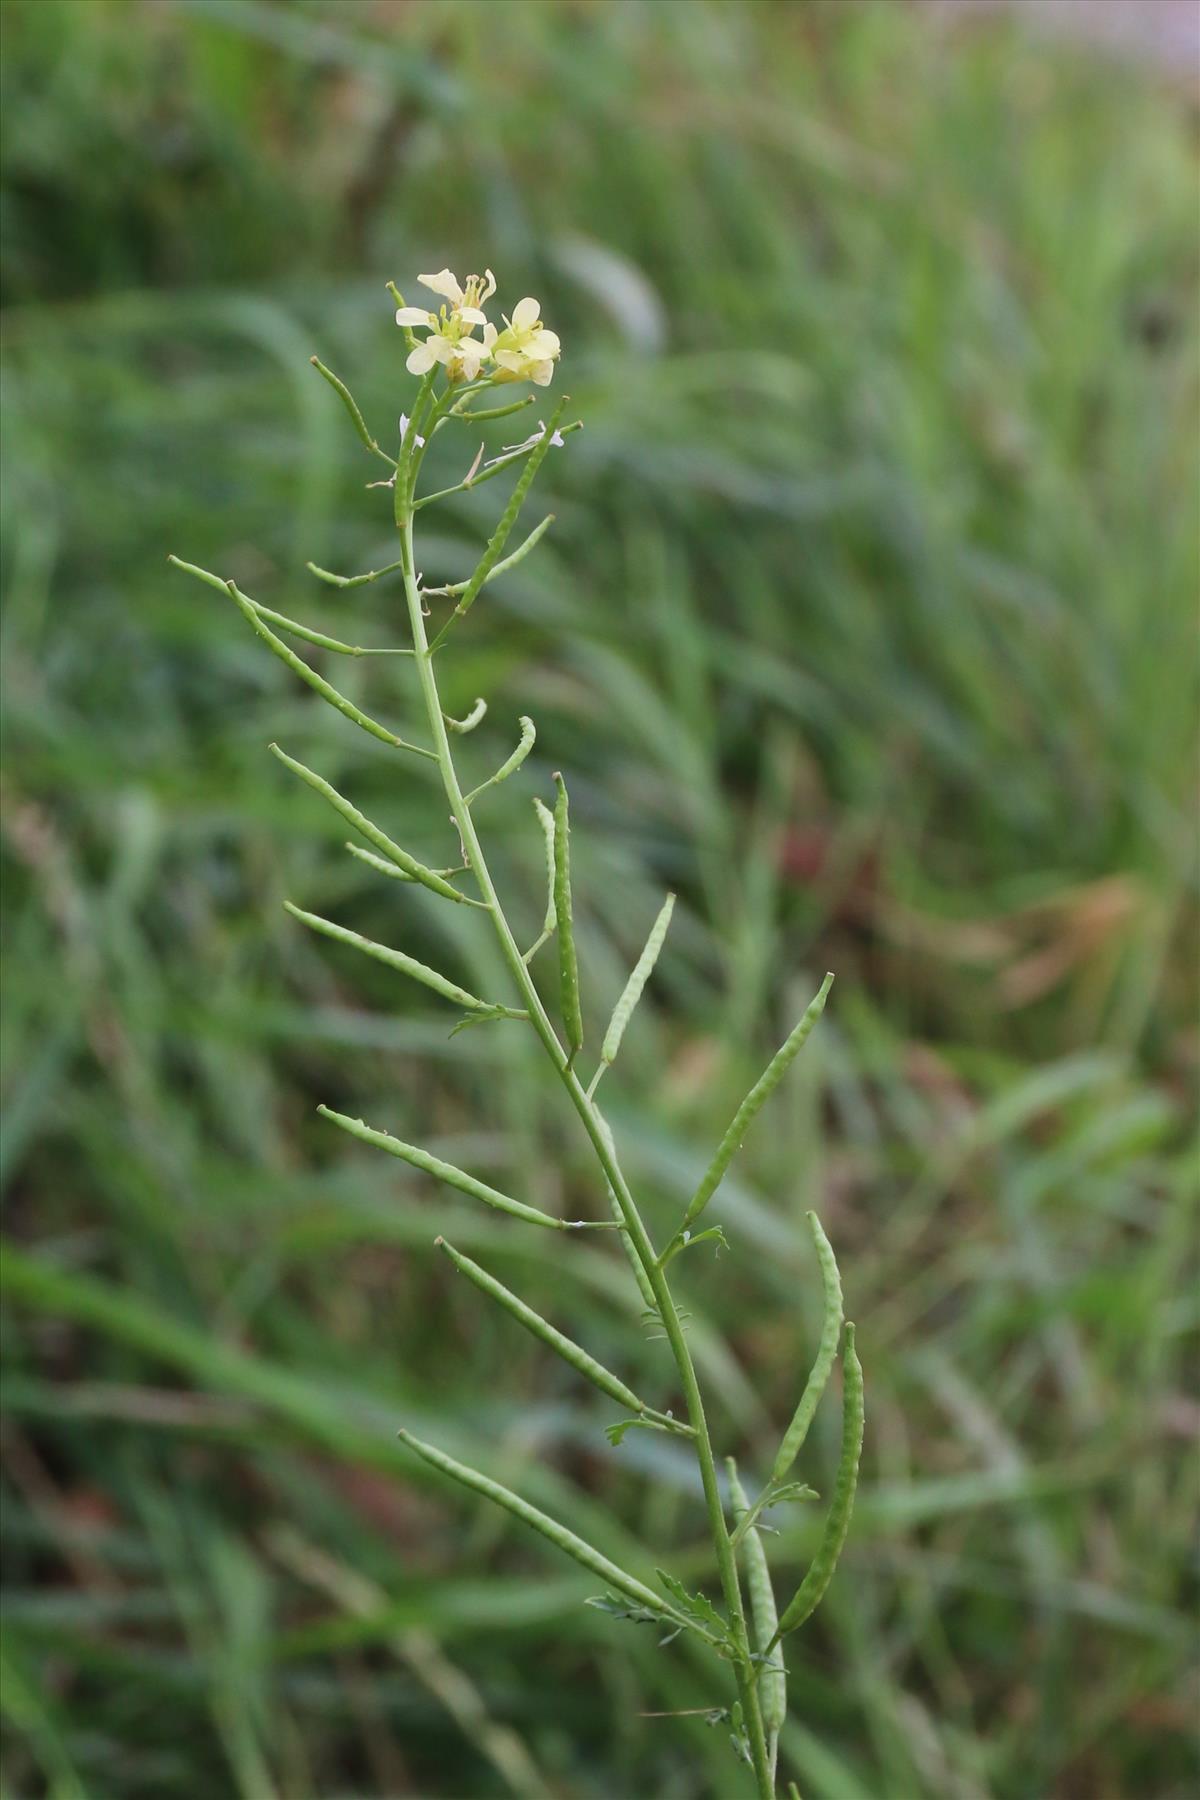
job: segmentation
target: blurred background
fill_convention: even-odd
[[[455,1038],[433,997],[295,927],[284,897],[408,948],[487,994],[505,987],[484,932],[347,857],[340,822],[265,753],[277,738],[428,861],[454,857],[432,783],[336,718],[264,651],[221,597],[166,568],[168,551],[234,576],[256,598],[358,643],[397,641],[397,589],[323,590],[304,561],[353,572],[393,559],[389,500],[309,354],[347,379],[385,444],[412,389],[384,280],[491,265],[509,302],[533,292],[565,344],[560,385],[586,427],[547,462],[536,498],[557,520],[536,555],[486,593],[444,664],[448,705],[491,704],[461,759],[482,773],[508,753],[518,712],[537,716],[537,751],[482,818],[502,893],[533,936],[542,907],[542,850],[529,798],[568,774],[586,1011],[605,1018],[668,885],[681,896],[667,950],[604,1094],[652,1230],[673,1222],[726,1118],[829,967],[839,976],[826,1018],[712,1205],[732,1250],[693,1253],[678,1274],[719,1443],[760,1478],[809,1364],[821,1306],[802,1213],[815,1205],[837,1249],[868,1379],[868,1436],[858,1519],[835,1588],[793,1647],[785,1764],[808,1800],[1182,1800],[1195,1786],[1195,1277],[1196,98],[1185,6],[1164,9],[1147,58],[1042,30],[1041,8],[461,0],[6,0],[3,88],[5,720],[4,1794],[72,1800],[375,1800],[737,1800],[747,1789],[723,1731],[654,1714],[722,1703],[719,1676],[581,1604],[596,1583],[400,1450],[400,1422],[491,1472],[642,1570],[650,1548],[696,1586],[714,1577],[690,1461],[648,1432],[608,1449],[608,1408],[448,1270],[431,1245],[441,1229],[663,1405],[675,1402],[669,1367],[611,1244],[555,1245],[354,1145],[313,1115],[328,1100],[556,1211],[597,1206],[590,1164],[531,1043],[503,1027]],[[493,521],[500,485],[427,513],[419,560],[430,583],[468,572]],[[310,659],[401,730],[415,715],[401,666]],[[819,1507],[784,1518],[772,1552],[788,1592],[819,1530]],[[829,1491],[840,1421],[827,1402],[798,1472]]]

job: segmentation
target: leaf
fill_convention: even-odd
[[[684,1612],[690,1620],[727,1642],[729,1637],[729,1629],[726,1621],[709,1600],[704,1595],[690,1593],[676,1577],[661,1569],[656,1569],[656,1575],[678,1608]]]
[[[638,1623],[651,1623],[660,1626],[663,1621],[661,1613],[620,1600],[611,1595],[588,1597],[584,1604],[615,1618],[628,1620]]]

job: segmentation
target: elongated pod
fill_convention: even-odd
[[[765,1550],[759,1532],[751,1525],[743,1539],[743,1556],[751,1614],[758,1651],[767,1658],[759,1676],[759,1698],[764,1728],[768,1734],[768,1747],[774,1761],[774,1747],[785,1720],[787,1704],[786,1675],[781,1647],[774,1640],[778,1622],[775,1597]],[[735,1525],[748,1513],[748,1502],[738,1476],[735,1460],[731,1457],[726,1460]]]
[[[669,893],[655,920],[641,954],[614,1009],[602,1046],[601,1063],[606,1066],[614,1063],[626,1027],[656,963],[669,926],[675,902],[675,895]]]
[[[837,1479],[821,1542],[806,1576],[780,1619],[773,1643],[786,1633],[796,1629],[813,1613],[827,1591],[847,1536],[854,1503],[864,1430],[863,1375],[855,1347],[855,1328],[851,1322],[845,1326],[843,1422],[842,1451]]]
[[[803,1046],[824,1009],[826,999],[834,978],[833,973],[827,973],[818,992],[797,1025],[739,1106],[708,1168],[688,1206],[676,1237],[691,1226],[703,1210],[717,1188],[754,1118],[778,1085],[793,1060]]]
[[[569,802],[563,777],[557,771],[554,776],[557,792],[554,814],[554,893],[559,952],[560,986],[560,1001],[568,1045],[568,1067],[572,1062],[583,1044],[583,1028],[577,959],[573,928],[569,841]]]
[[[426,1461],[463,1485],[488,1498],[537,1531],[547,1540],[637,1604],[678,1625],[699,1631],[702,1636],[710,1636],[694,1620],[679,1613],[657,1594],[574,1533],[500,1484],[414,1436],[405,1429],[397,1433],[401,1440]]]
[[[780,1482],[792,1465],[806,1437],[836,1358],[843,1316],[843,1298],[840,1277],[834,1253],[815,1212],[809,1211],[807,1217],[821,1271],[824,1294],[824,1309],[821,1336],[811,1372],[793,1418],[784,1435],[771,1472],[771,1482]]]
[[[635,1414],[645,1413],[646,1405],[621,1379],[602,1365],[579,1345],[559,1331],[526,1303],[470,1258],[460,1252],[441,1236],[435,1242],[460,1271],[479,1289],[503,1307],[528,1331],[551,1347],[578,1372],[612,1398]]]

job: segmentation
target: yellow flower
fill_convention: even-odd
[[[438,363],[445,365],[449,380],[473,380],[489,354],[486,345],[471,334],[475,325],[487,327],[487,321],[479,303],[495,293],[496,282],[490,270],[482,277],[470,275],[464,288],[448,268],[437,273],[420,275],[420,282],[450,302],[449,309],[444,304],[437,314],[420,307],[404,306],[396,311],[396,323],[403,327],[429,327],[429,335],[410,352],[405,365],[412,374],[424,375]]]
[[[539,302],[534,297],[525,297],[516,305],[510,321],[506,316],[506,329],[498,333],[490,323],[484,325],[484,347],[496,363],[495,381],[530,380],[541,386],[548,385],[552,377],[554,363],[560,356],[560,341],[557,335],[544,327],[541,319]]]

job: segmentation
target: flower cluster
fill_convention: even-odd
[[[531,381],[540,386],[548,386],[561,351],[558,335],[542,326],[539,302],[531,296],[520,300],[500,331],[487,319],[481,305],[495,293],[496,281],[489,269],[482,277],[471,275],[462,286],[449,269],[419,276],[420,283],[447,301],[436,314],[421,307],[403,306],[395,313],[398,326],[428,328],[428,334],[409,354],[406,367],[414,374],[425,375],[438,364],[444,365],[449,381],[474,381],[487,364],[490,379],[497,382]],[[482,338],[474,335],[476,326],[482,329]]]

